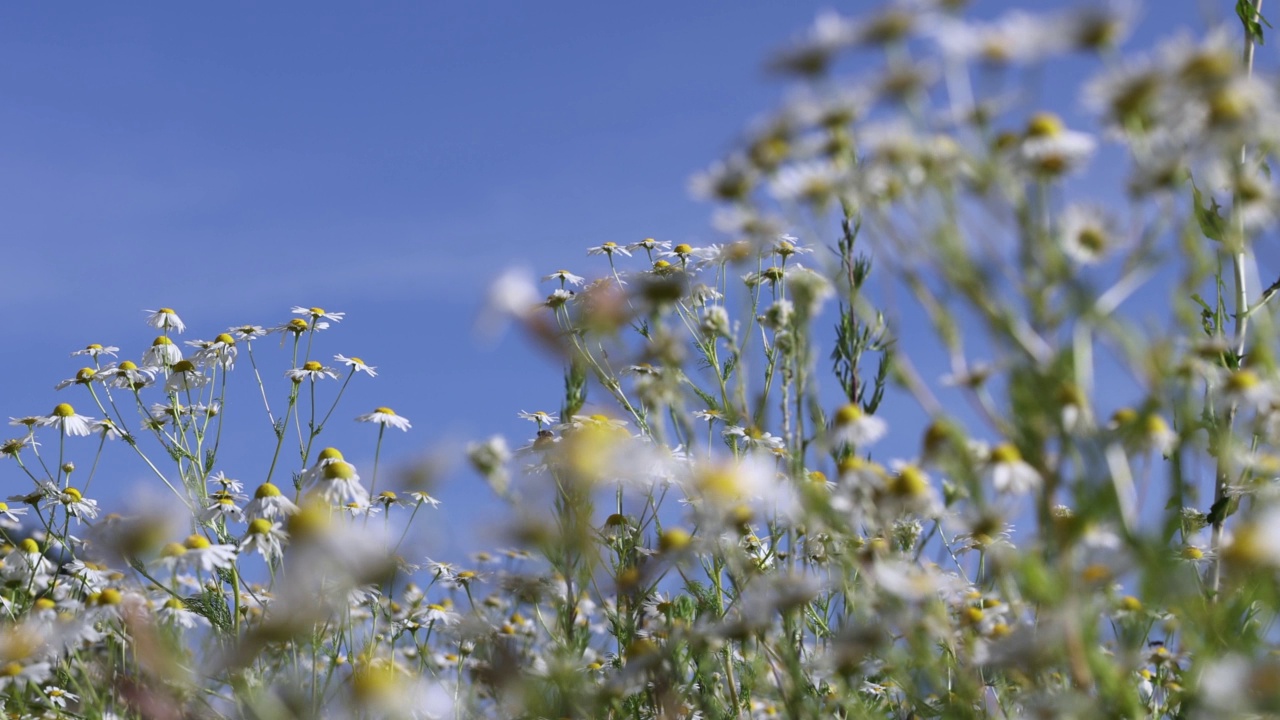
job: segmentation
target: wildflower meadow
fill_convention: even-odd
[[[187,328],[180,308],[146,308],[149,344],[123,348],[89,337],[66,374],[38,364],[28,375],[50,382],[48,405],[11,418],[0,507],[0,702],[7,717],[140,718],[910,718],[1200,718],[1280,716],[1280,383],[1274,315],[1280,282],[1256,250],[1276,240],[1279,203],[1270,163],[1280,144],[1277,73],[1254,56],[1273,35],[1259,0],[1218,1],[1224,24],[1143,44],[1130,42],[1142,11],[1126,1],[968,19],[964,0],[899,0],[857,15],[826,12],[765,60],[788,90],[776,110],[754,121],[688,184],[712,219],[703,244],[652,237],[597,239],[558,267],[497,272],[475,324],[483,335],[517,334],[531,355],[562,368],[562,382],[544,388],[545,406],[501,409],[528,422],[523,436],[479,435],[456,448],[457,478],[492,500],[485,536],[461,526],[435,494],[437,468],[384,461],[387,446],[423,445],[434,420],[344,401],[352,384],[408,382],[343,351],[343,329],[365,320],[330,307],[265,308],[255,324]],[[423,526],[500,541],[462,561],[444,561]],[[108,505],[103,496],[121,466],[144,478],[149,492]],[[249,436],[263,449],[261,463],[229,462]],[[1065,65],[1083,79],[1070,87],[1041,87]]]

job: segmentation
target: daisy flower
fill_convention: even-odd
[[[327,377],[333,379],[338,379],[338,374],[335,369],[324,366],[319,361],[306,361],[301,368],[294,368],[286,371],[285,375],[296,383],[300,383],[308,379],[313,382]]]
[[[1039,488],[1042,482],[1041,476],[1034,468],[1023,460],[1017,448],[1008,442],[994,447],[990,453],[985,473],[996,492],[1003,494],[1021,495]]]
[[[194,534],[188,537],[181,546],[186,549],[181,558],[187,565],[207,574],[212,572],[216,569],[225,569],[231,567],[234,563],[236,555],[236,546],[229,544],[214,544],[202,535]]]
[[[212,495],[213,503],[205,507],[200,516],[201,522],[212,522],[219,518],[225,518],[239,522],[244,521],[244,512],[236,503],[237,498],[231,492],[221,491]]]
[[[91,423],[94,418],[76,414],[73,406],[67,403],[59,403],[53,410],[50,415],[38,418],[36,424],[43,426],[56,426],[66,435],[87,436],[92,432]]]
[[[219,367],[225,370],[230,370],[234,368],[234,363],[237,353],[236,340],[230,333],[221,333],[211,341],[199,340],[185,342],[189,346],[198,348],[192,359],[197,365]]]
[[[548,307],[553,309],[561,307],[575,296],[574,292],[561,288],[556,290],[548,296],[544,303]]]
[[[1081,205],[1071,205],[1062,213],[1060,242],[1063,250],[1073,261],[1083,265],[1096,263],[1117,246],[1118,239],[1115,224],[1101,208]]]
[[[186,360],[181,360],[173,364],[171,373],[167,379],[164,386],[167,393],[183,392],[202,388],[210,382],[210,378],[200,371],[192,361]]]
[[[339,322],[345,317],[345,312],[326,312],[323,308],[315,307],[306,308],[299,306],[295,306],[291,309],[291,313],[307,316],[315,323],[321,320],[329,320],[335,322]]]
[[[276,518],[297,513],[299,508],[282,494],[278,487],[268,482],[262,484],[255,492],[254,497],[244,508],[244,515],[250,522],[260,519],[270,520]]]
[[[1090,135],[1066,129],[1058,117],[1050,113],[1037,113],[1029,122],[1021,148],[1021,157],[1028,169],[1037,174],[1050,177],[1063,175],[1083,165],[1091,156],[1097,144]]]
[[[738,426],[730,426],[722,432],[724,437],[734,439],[745,448],[753,448],[757,447],[772,450],[778,450],[784,447],[784,440],[754,427],[749,428]]]
[[[414,499],[415,503],[419,505],[428,504],[434,508],[439,507],[441,501],[426,493],[421,491],[412,491],[407,494]]]
[[[7,440],[0,444],[0,456],[16,458],[22,450],[31,445],[37,444],[31,435],[20,438],[15,438]]]
[[[397,415],[391,408],[385,407],[378,407],[373,412],[356,417],[356,421],[365,422],[377,423],[385,427],[389,426],[406,432],[411,426],[407,418]]]
[[[367,503],[368,493],[361,483],[360,478],[353,465],[342,460],[338,460],[321,465],[318,481],[321,496],[332,504],[345,504],[351,502],[358,502]]]
[[[156,369],[148,366],[140,367],[132,361],[127,360],[115,365],[110,365],[97,371],[96,377],[111,386],[124,389],[139,389],[153,383],[156,375]]]
[[[360,357],[347,357],[341,354],[335,354],[334,360],[352,369],[352,372],[363,372],[372,377],[377,377],[376,366],[369,366]]]
[[[258,517],[250,522],[246,533],[239,545],[240,552],[250,549],[257,552],[269,563],[283,555],[283,544],[289,539],[281,523]]]
[[[61,390],[74,384],[87,385],[93,382],[96,378],[97,372],[94,368],[84,367],[79,370],[74,377],[68,379],[60,382],[55,386],[55,390]]]
[[[599,246],[588,248],[587,255],[606,255],[612,258],[613,254],[616,253],[630,257],[631,255],[628,249],[611,241],[606,241]]]
[[[125,437],[125,433],[109,418],[95,421],[91,424],[92,433],[98,434],[107,439],[116,440]]]
[[[653,238],[647,238],[643,240],[626,246],[628,250],[637,250],[642,249],[650,253],[656,250],[667,250],[671,248],[671,243],[668,241],[658,241]]]
[[[60,505],[64,507],[69,516],[76,518],[78,523],[83,518],[93,519],[99,515],[99,509],[96,500],[86,499],[77,488],[69,487],[59,490],[50,484],[53,488],[50,494],[50,499],[46,507]]]
[[[830,440],[837,445],[861,446],[875,442],[885,435],[887,425],[884,420],[865,413],[857,403],[850,403],[841,407],[835,414],[829,436]]]
[[[185,332],[185,325],[173,309],[163,307],[157,310],[143,310],[149,314],[145,322],[152,327],[164,330],[174,330],[179,333]]]
[[[72,352],[70,356],[86,355],[96,360],[103,355],[110,355],[114,357],[120,348],[113,346],[106,346],[97,343],[93,343],[88,345],[83,349]]]
[[[18,516],[24,515],[28,512],[28,508],[24,507],[10,507],[7,502],[0,502],[0,516],[11,522],[15,523],[19,522]]]
[[[527,412],[521,411],[518,415],[519,418],[529,420],[537,423],[539,427],[552,425],[557,422],[558,416],[543,411]]]
[[[144,354],[142,361],[144,366],[156,368],[176,363],[182,359],[182,351],[166,336],[158,336]]]
[[[300,318],[294,318],[270,329],[270,332],[291,333],[297,336],[309,330],[318,331],[328,329],[329,323],[322,321],[316,321],[310,324],[307,321]]]
[[[208,626],[209,622],[206,618],[189,610],[181,599],[174,597],[169,597],[155,613],[162,622],[179,626],[185,629],[192,629],[198,626]]]
[[[239,340],[250,341],[265,336],[269,331],[258,325],[243,325],[234,327],[228,329],[227,333]]]
[[[59,708],[65,708],[68,701],[76,702],[80,699],[79,696],[69,692],[59,687],[51,685],[47,685],[42,689],[45,695],[52,706]]]
[[[566,270],[562,269],[542,277],[543,281],[554,280],[558,280],[563,288],[566,283],[571,285],[578,286],[582,285],[586,281],[583,277],[573,274]]]

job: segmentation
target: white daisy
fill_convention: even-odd
[[[324,366],[319,361],[306,361],[301,368],[293,368],[285,372],[286,377],[288,377],[296,383],[300,383],[307,379],[313,382],[326,378],[335,379],[339,378],[336,370],[332,368]]]
[[[388,426],[405,431],[410,430],[411,425],[408,419],[398,415],[390,407],[377,407],[373,412],[356,417],[357,421],[364,422],[377,423],[385,427]]]
[[[103,355],[108,355],[115,356],[119,349],[117,346],[105,346],[97,343],[93,343],[88,345],[83,349],[72,352],[70,356],[86,355],[96,360]]]
[[[631,253],[626,248],[611,241],[606,241],[599,246],[588,248],[587,255],[606,255],[611,258],[615,252],[616,253],[630,257]]]
[[[352,372],[363,372],[372,377],[377,377],[376,366],[369,366],[360,357],[347,357],[341,354],[335,354],[334,360],[350,368]]]
[[[173,309],[169,308],[161,308],[157,310],[143,310],[149,314],[145,322],[152,327],[164,330],[174,330],[179,333],[185,332],[185,325]]]
[[[321,320],[329,320],[335,322],[339,322],[345,317],[345,312],[326,312],[323,308],[315,307],[306,308],[299,306],[294,306],[291,310],[292,313],[306,316],[310,318],[313,323],[317,323]]]
[[[144,366],[155,368],[172,365],[182,359],[182,353],[179,347],[172,342],[167,336],[158,336],[144,354],[142,362]]]
[[[578,286],[582,285],[586,281],[583,277],[573,274],[566,270],[562,269],[542,277],[543,281],[554,280],[558,280],[563,288],[566,283],[571,285]]]
[[[67,403],[59,403],[49,415],[38,418],[36,424],[43,426],[57,426],[65,435],[88,436],[92,431],[92,417],[76,414],[73,406]]]
[[[296,504],[284,497],[278,487],[268,482],[261,485],[255,492],[254,497],[244,508],[244,517],[250,521],[260,519],[265,519],[269,520],[297,513],[299,509]]]

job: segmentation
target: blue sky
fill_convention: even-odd
[[[498,432],[516,440],[532,430],[513,417],[517,411],[558,408],[560,371],[515,335],[490,348],[476,343],[470,330],[484,286],[505,265],[593,274],[604,267],[584,250],[605,240],[631,242],[647,236],[698,245],[714,240],[707,207],[687,198],[686,178],[731,147],[750,119],[772,108],[786,88],[761,70],[764,58],[829,6],[856,13],[864,4],[798,1],[734,3],[289,3],[6,5],[0,12],[0,189],[5,205],[0,299],[8,309],[6,340],[0,348],[0,416],[46,413],[59,400],[88,407],[75,388],[55,394],[52,387],[82,365],[67,353],[92,341],[120,345],[123,357],[138,357],[155,333],[143,325],[143,308],[174,307],[189,324],[185,339],[210,337],[236,323],[278,324],[295,303],[348,312],[347,320],[323,336],[323,354],[359,355],[380,369],[377,380],[355,382],[337,415],[339,421],[387,404],[415,422],[411,435],[388,437],[387,456],[394,465],[431,449]],[[1132,47],[1202,19],[1200,3],[1150,3]],[[487,488],[459,470],[439,492],[462,521],[488,518]],[[256,456],[225,458],[227,472],[255,484]],[[339,425],[327,436],[353,446],[369,433]],[[266,375],[281,395],[283,360],[277,353]],[[1014,3],[978,2],[979,15],[995,13]],[[11,493],[24,481],[11,469],[0,468]],[[130,475],[96,482],[137,488]],[[1072,113],[1075,96],[1052,101]]]

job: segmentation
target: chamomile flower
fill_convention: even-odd
[[[283,544],[287,541],[288,536],[281,523],[263,518],[258,518],[249,522],[247,532],[240,542],[238,549],[241,553],[250,550],[257,552],[269,563],[283,555]]]
[[[317,361],[312,360],[304,363],[302,367],[289,369],[284,374],[296,383],[300,383],[306,380],[314,382],[325,378],[338,379],[338,373],[335,369],[328,367]]]
[[[109,418],[105,418],[95,421],[91,425],[92,432],[101,436],[107,439],[114,440],[123,438],[127,435],[118,427],[114,421]]]
[[[199,517],[202,522],[213,522],[220,518],[228,519],[238,522],[244,522],[244,513],[242,509],[237,503],[237,496],[227,491],[220,491],[211,496],[212,503],[206,506]]]
[[[270,332],[263,327],[256,325],[241,325],[227,329],[227,333],[231,335],[238,340],[251,341],[263,337]]]
[[[610,241],[606,241],[599,246],[588,248],[587,255],[605,255],[611,258],[616,253],[629,257],[631,256],[630,251],[625,247],[619,245],[615,242]]]
[[[828,437],[830,442],[836,445],[846,445],[860,447],[873,443],[883,437],[887,429],[887,424],[884,420],[868,414],[856,403],[850,403],[841,407],[835,414]]]
[[[560,282],[562,288],[567,284],[575,286],[580,286],[585,282],[585,278],[571,273],[562,269],[542,277],[542,281],[557,280]]]
[[[185,331],[185,325],[173,309],[169,308],[161,308],[157,310],[143,310],[149,314],[145,322],[152,327],[166,331],[171,330],[181,333]]]
[[[234,564],[237,551],[235,545],[227,544],[214,544],[202,535],[192,534],[180,545],[186,550],[182,555],[182,559],[187,566],[206,574],[210,573],[217,569],[225,569]]]
[[[367,365],[360,357],[347,357],[341,354],[336,354],[334,357],[335,361],[351,369],[351,373],[362,372],[371,377],[377,377],[376,367]]]
[[[1092,264],[1101,260],[1119,244],[1118,231],[1113,221],[1105,211],[1097,207],[1081,205],[1071,205],[1062,213],[1060,239],[1062,250],[1074,261],[1083,265]]]
[[[1010,443],[1003,443],[991,449],[984,472],[996,491],[1002,494],[1021,495],[1039,488],[1042,483],[1041,475],[1030,465],[1023,460],[1016,446]]]
[[[301,318],[294,318],[272,328],[269,332],[276,332],[282,334],[291,334],[296,337],[308,331],[319,331],[327,329],[330,323],[319,320],[309,323],[305,320]]]
[[[270,520],[294,514],[299,510],[298,506],[284,496],[276,485],[268,482],[258,487],[253,498],[244,508],[244,515],[250,522],[260,519]]]
[[[771,450],[781,450],[784,446],[784,440],[756,427],[729,426],[723,432],[724,437],[733,439],[744,449],[759,448]]]
[[[49,415],[38,418],[36,424],[43,426],[57,426],[64,435],[87,436],[92,432],[92,417],[77,414],[72,405],[65,403],[59,403]]]
[[[28,508],[24,507],[12,507],[6,502],[0,502],[0,517],[12,523],[19,523],[19,515],[24,515],[28,512]]]
[[[103,368],[97,371],[96,378],[113,387],[132,390],[140,389],[153,383],[157,372],[156,368],[145,365],[141,367],[131,361],[127,360]]]
[[[353,465],[342,460],[337,460],[321,465],[316,481],[321,496],[331,504],[345,504],[351,502],[368,502],[368,493],[361,483],[360,478]]]
[[[317,324],[322,320],[328,320],[334,322],[340,322],[345,316],[345,312],[326,312],[323,308],[315,307],[311,307],[307,308],[299,306],[294,306],[291,310],[292,313],[306,316],[311,320],[313,324]]]
[[[117,346],[106,346],[96,343],[91,343],[84,348],[71,353],[71,356],[85,355],[90,357],[95,360],[104,355],[110,355],[114,357],[119,350]]]
[[[558,420],[557,416],[544,411],[527,412],[521,411],[517,416],[522,419],[530,420],[537,423],[539,427],[554,425]]]
[[[626,249],[633,250],[644,250],[648,253],[652,253],[656,251],[670,250],[672,244],[668,241],[659,241],[653,238],[645,238],[644,240],[628,245]]]
[[[156,368],[172,365],[183,359],[181,349],[166,336],[158,336],[144,354],[142,364],[147,367]]]
[[[383,406],[377,408],[372,412],[357,417],[356,420],[360,422],[367,422],[380,424],[384,427],[391,427],[405,431],[410,430],[411,425],[408,419],[398,415],[391,408]]]
[[[233,369],[237,353],[236,340],[230,333],[221,333],[211,341],[201,340],[185,342],[189,346],[197,348],[196,352],[191,359],[198,365],[208,367],[217,367],[227,370]]]
[[[1090,135],[1066,129],[1058,117],[1050,113],[1039,113],[1032,117],[1028,124],[1020,150],[1022,159],[1028,170],[1035,174],[1048,177],[1058,177],[1079,168],[1092,156],[1096,143]]]
[[[191,611],[182,600],[176,597],[168,597],[156,612],[158,619],[162,622],[186,629],[193,629],[198,626],[209,626],[209,621],[203,616]]]
[[[191,390],[197,390],[210,383],[210,378],[200,371],[191,360],[179,360],[170,367],[171,372],[165,383],[165,392],[171,393],[185,392]]]
[[[558,288],[549,295],[543,304],[550,308],[555,309],[560,308],[575,297],[574,292],[562,288]]]
[[[55,385],[55,390],[61,390],[72,385],[88,385],[95,381],[98,372],[94,368],[84,367],[79,370],[73,377],[62,381]]]
[[[50,493],[50,498],[45,507],[54,507],[59,506],[63,507],[69,516],[76,518],[78,523],[85,518],[92,519],[97,517],[99,513],[98,505],[96,500],[84,498],[81,492],[76,487],[68,487],[58,490],[54,487]]]
[[[54,707],[61,709],[65,708],[68,701],[75,702],[79,701],[79,696],[69,692],[59,687],[51,685],[47,685],[43,688],[43,692],[49,703]]]

